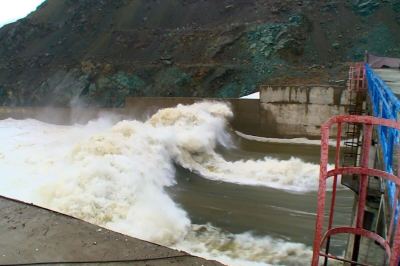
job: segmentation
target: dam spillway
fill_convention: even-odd
[[[338,93],[326,87],[303,89],[287,87],[275,88],[269,87],[261,91],[272,95],[269,99],[257,101],[233,99],[220,101],[212,100],[176,98],[171,99],[147,98],[127,99],[127,108],[116,110],[72,110],[40,109],[2,108],[2,115],[18,118],[32,117],[42,120],[52,120],[53,124],[31,119],[24,120],[2,119],[2,138],[7,144],[2,155],[4,178],[11,172],[14,178],[4,179],[3,194],[49,207],[111,229],[168,246],[231,265],[251,265],[256,262],[265,265],[308,265],[311,255],[319,170],[319,146],[312,141],[301,139],[286,140],[262,138],[234,132],[241,127],[248,130],[262,130],[262,127],[247,127],[250,123],[260,122],[278,105],[277,110],[307,110],[307,112],[293,112],[295,118],[284,116],[275,120],[274,126],[306,132],[308,137],[318,133],[318,126],[307,123],[306,117],[318,114],[323,121],[332,112],[321,112],[325,106],[336,113],[346,109],[345,90]],[[338,192],[337,210],[340,214],[340,225],[351,224],[353,193],[342,186]],[[332,240],[330,252],[340,256],[346,248],[346,237]],[[318,90],[325,95],[322,102],[315,102],[311,93]],[[56,125],[62,121],[69,121],[68,125]],[[178,102],[188,104],[175,106]],[[287,135],[294,135],[288,130]]]
[[[196,255],[218,260],[229,265],[275,264],[296,265],[307,265],[311,259],[311,248],[315,214],[319,148],[313,141],[300,143],[261,142],[239,137],[228,127],[223,117],[231,115],[228,105],[212,102],[207,102],[161,110],[143,122],[136,120],[118,122],[120,113],[92,121],[84,125],[54,125],[31,119],[23,120],[6,119],[1,121],[2,138],[8,145],[3,148],[2,167],[3,186],[1,194],[51,208],[120,232],[189,252]],[[350,211],[348,202],[352,200],[352,194],[343,189],[341,197],[344,215]],[[339,241],[336,252],[340,253],[344,248],[343,241]]]

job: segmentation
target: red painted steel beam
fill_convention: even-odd
[[[326,258],[330,258],[332,259],[341,261],[346,262],[357,265],[366,266],[373,266],[373,265],[361,263],[360,262],[356,262],[342,258],[335,256],[327,254],[321,253],[320,252],[320,256],[324,256]]]
[[[338,234],[344,234],[342,233],[357,235],[367,237],[375,241],[381,245],[385,250],[388,255],[390,256],[391,252],[390,245],[388,241],[387,241],[382,237],[375,233],[374,232],[363,229],[351,227],[338,227],[327,231],[324,236],[322,241],[324,242],[327,238],[333,235]]]
[[[321,244],[324,218],[324,214],[326,195],[326,189],[327,167],[328,163],[329,143],[329,126],[323,125],[321,128],[321,149],[320,172],[318,196],[317,205],[318,203],[316,222],[316,229],[314,239],[314,248],[312,260],[312,266],[319,266],[319,255],[321,248]]]
[[[339,168],[331,170],[327,173],[327,178],[331,177],[335,175],[352,174],[356,174],[374,176],[380,177],[391,181],[397,185],[400,186],[400,181],[399,177],[396,176],[387,172],[380,170],[371,168],[353,167],[341,167],[343,168]]]
[[[338,115],[340,116],[335,116],[329,119],[329,120],[322,124],[322,127],[329,127],[333,125],[333,124],[342,123],[357,123],[364,124],[379,125],[393,128],[398,129],[400,130],[400,124],[398,121],[370,116],[345,115]]]
[[[336,192],[337,186],[338,174],[334,175],[333,186],[332,196],[331,201],[331,205],[329,221],[328,226],[329,231],[332,227],[333,222],[334,206],[335,208]],[[340,149],[341,140],[342,124],[338,123],[337,137],[336,146],[335,165],[335,169],[339,167]],[[330,244],[330,238],[328,238],[326,243],[326,247],[325,251],[328,255],[329,252]],[[328,258],[325,258],[324,265],[326,266],[328,262]]]

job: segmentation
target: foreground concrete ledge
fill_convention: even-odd
[[[138,265],[196,265],[223,265],[215,261],[210,261],[176,250],[121,234],[95,225],[70,216],[37,206],[1,196],[0,197],[0,265],[64,263],[85,264],[105,264],[103,263]]]

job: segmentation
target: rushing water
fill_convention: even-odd
[[[201,103],[188,106],[181,106],[161,110],[145,122],[134,121],[122,121],[116,124],[107,119],[100,119],[84,125],[63,126],[47,124],[34,120],[21,121],[9,119],[0,121],[0,137],[3,143],[0,153],[0,194],[51,208],[126,234],[190,252],[231,265],[309,265],[314,231],[319,165],[319,147],[314,145],[257,142],[240,138],[227,127],[227,119],[233,115],[228,106],[220,103]],[[343,188],[338,193],[337,211],[339,224],[348,225],[352,206],[352,194]],[[331,253],[342,254],[344,247],[344,238],[333,239]]]

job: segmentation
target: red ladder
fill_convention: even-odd
[[[366,91],[366,69],[363,61],[355,64],[355,66],[350,67],[349,76],[349,84],[350,92],[355,92]]]

